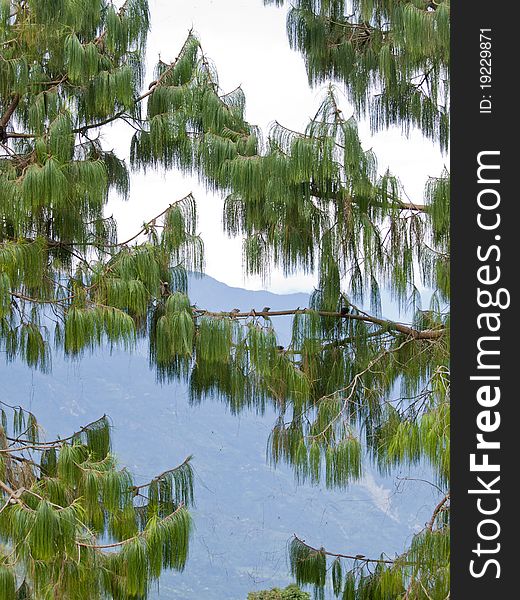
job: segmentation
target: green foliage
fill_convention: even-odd
[[[295,585],[290,585],[283,589],[275,588],[268,590],[257,592],[250,592],[248,595],[247,600],[309,600],[311,596],[307,593],[302,591]]]
[[[441,526],[435,529],[427,528],[414,536],[409,549],[404,553],[393,558],[383,555],[377,558],[369,558],[363,555],[348,556],[331,554],[322,549],[314,549],[297,538],[293,539],[289,552],[291,571],[299,585],[314,584],[314,598],[323,598],[323,589],[329,576],[334,595],[345,600],[379,600],[413,598],[420,600],[436,599],[441,600],[449,595],[449,566],[450,546],[449,527]]]
[[[64,0],[58,4],[35,0],[28,3],[15,1],[1,14],[0,135],[5,152],[0,163],[0,339],[8,359],[21,355],[30,366],[45,368],[49,363],[49,343],[53,337],[70,355],[106,342],[130,347],[147,322],[151,305],[167,291],[185,288],[185,270],[203,270],[203,246],[196,233],[196,208],[191,195],[172,203],[164,212],[147,222],[132,240],[118,243],[115,221],[104,216],[104,207],[112,190],[127,198],[129,191],[129,167],[111,151],[105,150],[95,130],[117,119],[138,119],[140,114],[141,65],[149,22],[146,0],[127,0],[119,9],[104,0],[90,0],[83,7],[73,0]],[[54,333],[45,321],[50,307],[58,316]]]
[[[408,465],[429,463],[442,490],[449,483],[449,172],[427,180],[423,199],[408,200],[396,174],[380,173],[374,153],[364,149],[355,118],[342,112],[337,89],[329,83],[316,113],[301,133],[274,122],[264,140],[259,130],[245,119],[245,97],[240,87],[227,94],[220,89],[217,72],[192,31],[172,63],[158,62],[154,81],[143,87],[142,67],[149,21],[147,0],[127,0],[118,8],[108,0],[13,0],[0,2],[0,345],[8,361],[20,357],[33,368],[50,369],[50,342],[72,357],[105,344],[132,349],[139,336],[148,337],[151,363],[159,380],[182,379],[188,382],[192,402],[214,395],[229,403],[232,412],[271,405],[279,412],[268,446],[269,461],[290,463],[298,480],[342,488],[362,477],[365,460],[372,460],[384,474]],[[106,421],[101,420],[71,440],[41,448],[41,463],[15,470],[31,490],[1,510],[10,544],[20,542],[19,562],[27,572],[28,592],[44,596],[55,578],[63,585],[63,597],[90,598],[83,586],[93,567],[100,574],[96,590],[116,598],[142,597],[162,567],[182,568],[186,559],[189,519],[182,505],[192,502],[190,462],[149,482],[147,505],[135,506],[141,490],[111,457]],[[311,84],[334,80],[352,101],[357,116],[368,115],[374,131],[398,124],[406,135],[414,127],[446,151],[449,125],[449,3],[420,0],[297,0],[289,11],[288,30],[291,46],[303,53]],[[197,176],[208,189],[225,196],[223,226],[228,236],[243,236],[244,271],[267,279],[274,266],[286,273],[317,272],[318,285],[307,308],[292,307],[293,335],[288,347],[280,346],[269,311],[213,313],[190,304],[186,272],[204,270],[203,244],[197,233],[197,204],[191,195],[173,201],[126,240],[118,239],[116,221],[103,213],[110,193],[128,197],[131,170],[170,169]],[[397,598],[409,589],[408,597],[441,598],[447,579],[445,543],[450,512],[445,508],[442,522],[417,535],[403,556],[389,562],[334,562],[330,572],[333,592],[345,598]],[[313,585],[319,598],[327,581],[328,553],[293,544],[292,568],[298,582]],[[117,120],[134,127],[129,166],[103,145],[101,131]],[[398,305],[413,314],[410,324],[395,323],[381,316],[380,290],[389,289]],[[103,532],[115,539],[120,552],[100,553],[91,540]],[[0,590],[12,596],[12,575],[0,557]],[[1,477],[9,477],[15,463],[0,452]],[[419,287],[434,289],[430,307],[421,308]],[[15,436],[25,430],[23,411],[15,411]],[[356,307],[355,302],[370,300],[372,315]],[[24,435],[38,441],[34,422]],[[54,563],[50,557],[51,546],[61,549]]]
[[[33,415],[19,408],[2,405],[2,423],[0,430],[0,577],[0,597],[8,599],[74,598],[80,600],[146,598],[151,585],[165,569],[183,570],[187,559],[192,522],[187,508],[193,504],[193,475],[189,456],[180,466],[159,475],[148,483],[136,485],[127,469],[120,469],[110,450],[110,426],[107,418],[103,417],[63,440],[39,442],[38,425]]]
[[[441,149],[446,150],[449,140],[449,55],[450,39],[449,29],[450,1],[410,0],[356,0],[350,3],[343,0],[296,0],[289,9],[287,24],[288,35],[291,47],[303,53],[310,83],[315,84],[337,78],[343,83],[350,99],[360,114],[368,114],[374,131],[384,129],[391,125],[400,125],[406,134],[414,127],[420,129],[425,136],[439,143]],[[283,4],[283,0],[263,0],[267,3]]]
[[[314,307],[333,311],[343,302],[339,283],[347,277],[354,299],[368,292],[377,311],[380,285],[390,285],[401,304],[415,294],[416,263],[420,265],[421,283],[437,287],[441,302],[448,292],[446,197],[448,174],[428,183],[426,209],[402,201],[399,183],[390,173],[378,178],[374,154],[362,148],[354,118],[344,118],[331,87],[304,133],[292,132],[275,122],[264,145],[256,128],[245,121],[243,91],[219,94],[216,70],[203,53],[198,41],[191,32],[172,64],[158,63],[155,83],[139,97],[140,72],[127,70],[143,47],[148,20],[145,4],[128,1],[118,13],[110,4],[103,10],[93,2],[89,20],[73,20],[74,4],[64,1],[58,21],[50,25],[48,13],[36,2],[33,10],[4,23],[6,40],[15,30],[33,27],[33,18],[53,35],[27,40],[22,48],[8,43],[6,52],[24,64],[28,77],[23,88],[15,72],[6,80],[0,103],[16,131],[6,133],[14,149],[1,163],[2,199],[0,288],[4,316],[1,337],[9,358],[21,354],[30,365],[44,367],[48,359],[49,330],[40,323],[42,308],[49,305],[60,314],[53,337],[72,355],[105,342],[131,347],[136,335],[150,329],[152,358],[161,373],[187,373],[191,353],[189,311],[177,316],[162,313],[166,296],[175,291],[186,292],[184,270],[203,270],[203,246],[196,234],[196,205],[190,194],[148,222],[128,242],[116,242],[115,223],[102,215],[110,189],[128,195],[128,172],[125,164],[88,133],[116,119],[134,119],[146,98],[146,119],[138,121],[130,152],[133,168],[176,167],[187,173],[197,172],[209,188],[227,193],[223,226],[230,235],[244,234],[244,263],[247,272],[267,277],[271,266],[280,266],[288,273],[298,269],[320,271],[320,283]],[[37,44],[44,44],[51,60],[40,64],[27,62]],[[171,345],[179,326],[182,340]],[[97,88],[91,99],[91,85]]]
[[[389,172],[376,181],[367,156],[356,150],[355,123],[343,117],[330,87],[327,99],[305,133],[309,144],[332,142],[336,146],[330,162],[327,153],[305,156],[294,142],[304,136],[275,127],[284,156],[300,156],[300,174],[313,167],[310,199],[332,217],[314,237],[319,240],[319,284],[310,305],[318,313],[296,315],[290,349],[313,386],[307,403],[291,414],[286,406],[272,433],[269,450],[271,460],[291,462],[298,478],[340,487],[359,476],[354,441],[367,450],[382,472],[391,473],[396,466],[430,463],[440,490],[449,486],[449,339],[444,335],[429,340],[399,332],[388,322],[369,319],[351,303],[366,290],[377,314],[380,287],[388,286],[401,306],[415,309],[413,324],[417,331],[449,331],[449,172],[426,182],[424,203],[402,202],[403,192],[397,179]],[[303,54],[311,84],[335,80],[341,84],[358,115],[368,116],[374,132],[398,124],[406,136],[414,127],[446,151],[449,139],[449,3],[417,0],[355,0],[297,0],[288,11],[287,29],[290,45]],[[314,585],[315,596],[321,598],[327,579],[335,596],[352,599],[397,598],[445,599],[449,586],[449,493],[427,528],[415,536],[409,549],[397,558],[368,560],[327,553],[294,539],[290,554],[292,571],[298,583]],[[416,282],[435,290],[428,310],[421,310]],[[250,245],[260,263],[268,254],[267,232],[262,231],[259,243]],[[246,218],[234,195],[229,202],[229,219]],[[342,321],[324,316],[328,313],[342,312]],[[347,441],[351,451],[334,458]],[[352,296],[341,293],[346,282]],[[312,227],[309,219],[301,240]],[[284,0],[264,0],[281,6]]]

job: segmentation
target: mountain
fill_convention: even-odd
[[[434,501],[430,486],[417,482],[402,482],[396,487],[394,478],[384,478],[369,469],[364,480],[345,491],[330,491],[321,486],[296,486],[291,469],[281,466],[274,470],[266,461],[267,438],[275,419],[275,413],[268,409],[263,415],[249,410],[237,416],[230,413],[225,404],[212,399],[193,406],[189,403],[187,386],[181,383],[159,384],[149,367],[146,343],[141,343],[133,353],[101,349],[78,360],[69,360],[55,353],[50,375],[32,371],[19,362],[0,366],[1,389],[0,400],[33,410],[49,436],[66,435],[107,412],[113,422],[114,447],[122,464],[128,466],[141,482],[179,463],[189,454],[194,454],[196,508],[193,512],[195,527],[188,565],[183,573],[165,573],[151,598],[166,600],[245,600],[248,591],[286,585],[290,580],[286,558],[287,543],[295,532],[310,543],[340,552],[360,553],[370,556],[401,551],[412,534],[428,520]],[[273,310],[308,305],[308,296],[304,294],[278,295],[263,291],[250,291],[229,287],[209,277],[191,278],[190,297],[197,305],[213,310],[270,306]],[[282,344],[288,342],[290,320],[275,319]],[[417,470],[412,477],[428,479],[428,475]]]

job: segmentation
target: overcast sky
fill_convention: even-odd
[[[151,26],[148,43],[147,67],[148,71],[147,82],[153,80],[153,69],[159,56],[166,62],[175,59],[191,27],[197,33],[205,52],[216,64],[222,89],[228,92],[241,84],[246,96],[246,112],[248,121],[258,125],[265,131],[274,119],[291,129],[302,130],[318,107],[324,88],[309,88],[302,55],[289,49],[285,26],[286,8],[264,7],[262,0],[150,0]],[[208,193],[194,178],[187,178],[176,172],[148,172],[133,176],[131,198],[126,204],[116,199],[110,200],[107,212],[118,217],[120,238],[128,237],[137,231],[142,223],[150,219],[170,203],[192,191],[197,199],[199,210],[199,231],[205,240],[206,273],[229,285],[251,289],[266,287],[257,278],[244,278],[242,266],[242,247],[239,239],[229,240],[222,232],[222,216],[223,196]],[[404,141],[398,129],[371,136],[367,123],[360,122],[359,127],[364,148],[374,148],[381,172],[388,168],[401,179],[410,198],[421,203],[425,181],[428,176],[438,176],[448,159],[417,132]],[[315,277],[298,275],[285,279],[281,273],[274,273],[267,288],[278,293],[312,290]],[[132,129],[118,123],[105,137],[121,157],[127,153]],[[353,113],[344,97],[342,107],[346,115]]]

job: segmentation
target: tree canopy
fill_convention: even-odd
[[[109,424],[106,415],[64,439],[41,440],[39,426],[33,413],[0,402],[2,422],[0,429],[0,489],[3,502],[0,511],[0,596],[3,600],[46,599],[145,598],[152,582],[158,579],[163,569],[183,570],[187,559],[191,525],[188,508],[193,502],[193,476],[189,456],[179,466],[160,474],[149,482],[136,485],[127,469],[119,467],[111,451]]]
[[[187,380],[193,400],[217,395],[233,408],[274,406],[280,414],[269,440],[268,453],[273,465],[283,460],[293,466],[297,479],[342,488],[361,478],[367,460],[387,474],[399,465],[430,464],[440,496],[430,522],[400,557],[361,557],[352,549],[336,554],[294,538],[289,557],[298,584],[313,584],[319,598],[330,574],[334,593],[345,598],[445,598],[449,589],[449,172],[445,171],[425,182],[424,198],[409,199],[396,174],[379,171],[375,154],[363,148],[354,115],[344,114],[334,85],[347,91],[357,117],[369,114],[374,131],[398,124],[405,135],[415,127],[445,150],[448,142],[449,3],[420,0],[297,0],[288,15],[289,43],[304,55],[311,84],[329,82],[318,110],[301,133],[275,122],[265,135],[246,120],[243,90],[221,91],[216,69],[192,31],[171,63],[158,62],[153,80],[144,84],[143,57],[149,23],[147,0],[127,0],[118,8],[106,0],[0,0],[0,339],[8,360],[20,357],[34,368],[50,369],[51,345],[74,357],[107,343],[131,349],[140,336],[149,341],[150,361],[160,380]],[[225,234],[243,237],[243,270],[268,278],[271,270],[318,272],[320,281],[308,307],[213,312],[189,302],[186,273],[203,270],[203,243],[196,234],[197,210],[194,196],[169,201],[127,240],[117,238],[117,221],[103,213],[109,194],[130,195],[129,171],[159,168],[197,175],[207,188],[225,197],[223,216]],[[62,504],[39,490],[55,478],[38,464],[31,467],[38,497],[26,492],[13,503],[17,490],[6,482],[4,520],[25,515],[7,539],[16,545],[42,507],[43,518],[60,524]],[[84,470],[55,483],[73,504],[86,472],[95,471],[97,494],[102,494],[104,472],[112,483],[122,477],[126,489],[133,486],[106,455],[97,457],[86,441],[55,447],[57,463],[76,451]],[[99,132],[117,120],[134,129],[128,165],[104,145]],[[134,521],[115,537],[138,536],[121,550],[133,552],[148,575],[157,576],[159,562],[142,554],[146,536]],[[413,315],[408,323],[391,321],[381,314],[380,289],[389,289],[395,301]],[[140,597],[146,587],[145,578],[101,591],[115,598]],[[293,335],[288,347],[280,346],[273,324],[277,315],[293,315]],[[59,542],[66,553],[87,534],[76,523]],[[97,517],[96,524],[85,523],[95,533],[111,529],[114,516]],[[434,290],[429,308],[421,309],[419,287]],[[42,566],[42,582],[49,582],[55,566]],[[85,570],[100,554],[84,550]],[[128,497],[117,509],[129,514],[133,503]],[[49,540],[34,541],[37,565],[40,550]],[[163,566],[181,566],[168,554]],[[4,569],[5,590],[13,577]]]

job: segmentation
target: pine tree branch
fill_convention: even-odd
[[[5,128],[7,125],[12,115],[16,109],[18,105],[20,100],[20,94],[15,94],[3,115],[0,118],[0,140],[4,142],[3,136],[5,132]]]
[[[149,487],[153,483],[158,482],[166,476],[175,472],[182,468],[189,463],[192,459],[194,455],[188,455],[184,460],[184,461],[175,467],[164,471],[145,484],[131,486],[131,491],[137,495],[140,490]]]
[[[425,483],[433,487],[439,491],[439,492],[444,493],[444,491],[439,486],[432,482],[428,480],[420,478],[410,477],[401,477],[397,476],[396,479],[399,481],[416,481]]]
[[[106,28],[95,38],[93,43],[97,46],[101,44],[106,36],[107,32]],[[128,3],[129,0],[125,0],[125,1],[121,6],[118,11],[118,16],[121,17],[124,13],[126,10]]]
[[[18,456],[11,454],[9,458],[18,462],[23,463],[30,465],[35,468],[40,469],[41,469],[41,465],[27,458],[22,456]]]
[[[334,391],[334,392],[318,399],[318,402],[334,396],[341,392],[349,392],[343,400],[341,408],[337,414],[329,420],[328,424],[319,433],[307,436],[310,439],[317,439],[324,435],[340,418],[347,409],[350,402],[356,391],[358,383],[362,381],[362,377],[367,373],[371,372],[372,368],[381,360],[388,355],[399,351],[412,340],[408,339],[395,348],[386,349],[372,359],[364,369],[356,373],[351,382],[343,389]]]
[[[71,295],[67,297],[63,298],[43,299],[31,297],[21,293],[20,292],[10,291],[10,295],[15,298],[28,302],[35,304],[63,305],[67,301],[75,299],[75,295]]]
[[[447,510],[445,505],[450,499],[450,492],[447,492],[443,498],[439,502],[436,506],[434,510],[431,518],[427,525],[428,530],[432,531],[436,519],[440,512]]]
[[[322,346],[322,350],[326,350],[334,348],[339,348],[354,342],[358,339],[355,335],[340,339],[327,343]],[[391,334],[386,327],[382,327],[377,330],[365,335],[363,339],[368,339],[381,336],[385,334]]]
[[[137,539],[146,539],[148,532],[147,530],[143,530],[136,535],[132,537],[116,542],[109,544],[90,544],[83,542],[76,542],[77,546],[93,549],[101,550],[117,548],[122,546]],[[165,522],[173,518],[180,511],[185,508],[184,504],[180,503],[176,509],[170,514],[160,521]]]
[[[31,134],[12,132],[5,132],[5,139],[11,139],[9,138],[18,139],[33,139],[37,136],[35,134]]]
[[[6,483],[0,479],[0,487],[8,496],[6,504],[2,508],[2,512],[8,504],[14,503],[18,503],[24,505],[23,501],[20,499],[21,495],[27,490],[24,487],[20,488],[15,491]]]
[[[31,449],[38,449],[38,447],[43,447],[43,449],[47,449],[61,445],[65,442],[69,441],[92,428],[94,425],[107,418],[106,413],[103,416],[93,421],[82,427],[77,431],[67,437],[51,441],[41,442],[37,442],[30,440],[21,439],[20,437],[14,438],[6,436],[6,439],[14,443],[26,444],[26,443],[31,445]],[[22,451],[29,446],[24,446],[20,448],[14,448],[2,449],[6,451]]]
[[[440,339],[446,332],[446,328],[418,330],[410,326],[392,321],[378,318],[367,314],[342,313],[342,312],[305,309],[300,308],[274,311],[256,311],[254,308],[247,312],[238,311],[224,312],[215,312],[197,308],[194,311],[196,317],[205,316],[239,318],[261,317],[268,318],[275,316],[287,316],[299,314],[304,314],[315,313],[321,316],[335,318],[361,321],[376,324],[382,326],[385,330],[389,331],[393,330],[416,339],[433,340]]]
[[[188,194],[172,203],[165,209],[160,213],[144,224],[142,228],[134,235],[128,239],[122,242],[118,242],[117,244],[109,245],[102,246],[106,248],[111,248],[125,246],[137,238],[144,233],[147,232],[157,219],[159,219],[167,213],[170,209],[188,199],[193,198],[192,192],[189,192]]]
[[[410,202],[406,202],[397,197],[391,199],[400,210],[409,210],[421,212],[427,212],[430,206],[420,203]],[[311,194],[317,198],[325,200],[329,199],[342,200],[346,197],[345,192],[329,193],[322,193],[313,181],[310,185]],[[288,132],[292,133],[300,138],[316,140],[320,140],[331,139],[326,136],[318,136],[306,134],[292,129],[283,125],[275,119],[274,124]],[[333,140],[334,145],[345,151],[345,146],[341,144],[337,141]],[[383,206],[382,202],[376,201],[372,201],[370,205],[379,207]],[[314,122],[323,122],[318,119],[319,113],[318,112],[312,120]],[[341,111],[335,101],[333,102],[336,107],[337,114],[341,114]],[[354,203],[357,203],[355,198],[348,196],[348,200]],[[277,149],[285,155],[283,156],[290,156],[279,147]],[[337,165],[341,170],[344,166],[338,162]]]
[[[11,454],[15,452],[24,452],[30,450],[38,451],[51,450],[56,448],[56,444],[51,444],[47,445],[43,443],[37,443],[31,442],[20,447],[16,447],[0,448],[0,453],[7,454]]]
[[[97,248],[108,249],[120,248],[127,245],[144,233],[159,219],[163,216],[173,207],[193,197],[192,191],[183,197],[168,205],[168,207],[153,217],[150,221],[146,222],[138,232],[129,238],[121,242],[114,244],[106,244],[88,243],[83,245]],[[10,295],[15,298],[36,304],[65,305],[66,302],[74,299],[76,295],[72,294],[64,298],[44,299],[34,298],[20,292],[10,291]],[[56,242],[53,240],[46,240],[49,246],[65,248],[73,255],[84,263],[88,264],[84,258],[76,254],[68,247],[76,245],[74,243]],[[27,238],[23,241],[27,243],[33,243],[35,240]],[[84,287],[85,291],[91,291],[94,285]],[[108,266],[104,274],[106,275],[114,266]]]
[[[323,200],[348,200],[355,204],[357,203],[356,198],[351,196],[346,197],[346,192],[328,193],[322,193],[315,184],[311,184],[311,191],[312,195]],[[394,202],[396,207],[401,210],[408,210],[420,212],[428,212],[429,206],[425,204],[410,202],[406,202],[398,198],[392,198],[392,202]],[[371,206],[381,207],[384,205],[379,201],[370,201]]]
[[[34,134],[16,133],[5,133],[5,127],[12,113],[18,104],[20,97],[18,93],[4,115],[0,120],[0,141],[5,141],[9,138],[30,138],[38,137]],[[112,122],[124,116],[126,111],[122,110],[111,117],[99,122],[82,126],[72,130],[73,133],[83,133],[90,129],[97,128]],[[49,82],[43,82],[43,85],[50,85],[54,87],[60,85],[68,80],[68,76],[66,73],[61,79]],[[100,45],[106,36],[107,31],[103,30],[93,41],[94,45]],[[126,0],[120,8],[118,12],[119,16],[123,14],[127,8],[128,0]],[[136,103],[141,101],[147,94],[135,100]],[[10,107],[16,99],[16,102],[9,115]]]
[[[162,82],[165,76],[173,70],[178,62],[188,43],[192,38],[192,30],[190,29],[188,36],[183,45],[177,57],[162,74],[159,78],[151,83],[148,91],[144,93],[135,99],[136,104],[140,102],[152,94]],[[126,110],[121,110],[110,117],[98,122],[89,124],[73,129],[72,132],[82,134],[88,130],[98,128],[108,124],[120,118],[125,118]]]
[[[159,78],[151,83],[148,91],[137,98],[135,102],[139,102],[152,94],[161,84],[164,79],[175,67],[180,59],[190,40],[193,39],[193,29],[190,29],[187,37],[179,53],[175,59],[170,64],[161,75]]]
[[[366,563],[370,563],[389,564],[394,565],[399,559],[376,559],[368,558],[362,554],[352,555],[332,552],[328,551],[323,548],[316,548],[308,544],[304,540],[300,538],[294,533],[294,539],[307,548],[317,554],[320,553],[330,557],[347,559],[359,561]],[[415,564],[413,563],[400,563],[404,566]]]
[[[195,307],[193,314],[196,319],[204,316],[220,318],[251,318],[260,317],[269,318],[277,316],[289,316],[293,315],[315,313],[323,317],[361,321],[378,325],[384,329],[379,333],[394,331],[398,332],[417,340],[440,340],[446,333],[446,328],[419,330],[407,325],[389,320],[381,319],[367,314],[341,313],[343,312],[306,309],[292,309],[273,311],[265,311],[252,309],[247,312],[243,311],[217,312]],[[11,291],[10,296],[36,304],[63,305],[66,301],[74,299],[74,295],[58,299],[38,299],[16,292]],[[144,227],[140,232],[125,242],[115,246],[121,246],[136,238],[144,232]],[[92,290],[94,286],[85,286],[86,291]],[[98,303],[92,302],[96,306],[105,306]],[[162,214],[171,207],[167,208]]]
[[[84,134],[87,130],[98,128],[110,123],[124,116],[126,112],[125,110],[121,110],[110,117],[98,122],[86,125],[72,129],[72,133],[77,133]]]

